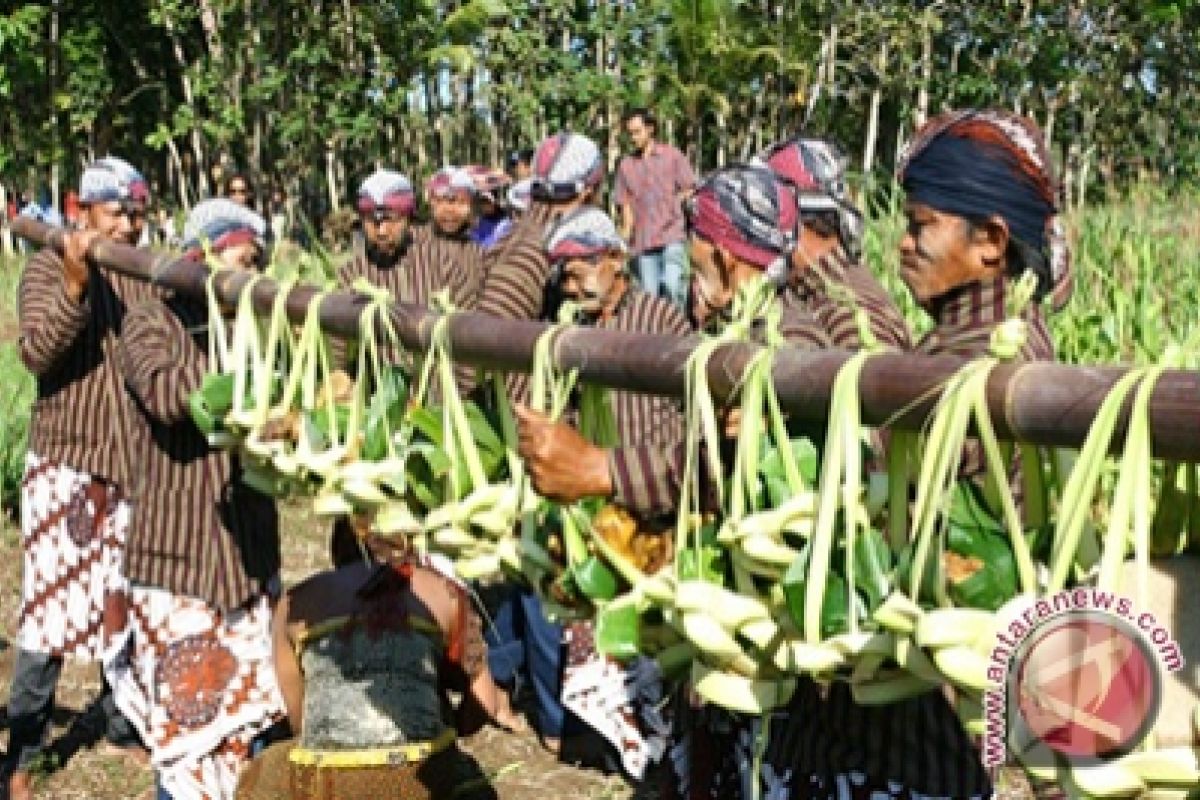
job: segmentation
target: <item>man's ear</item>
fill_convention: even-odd
[[[975,225],[972,240],[972,247],[976,250],[983,265],[990,269],[1004,269],[1010,234],[1009,225],[1000,215],[992,215],[984,221]]]

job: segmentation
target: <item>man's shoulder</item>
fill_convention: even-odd
[[[63,262],[62,256],[54,247],[43,247],[32,254],[25,262],[24,269],[27,270],[51,267],[60,268]]]
[[[652,152],[656,155],[674,161],[682,160],[687,162],[687,156],[683,151],[674,145],[668,142],[656,142]]]
[[[629,295],[626,306],[630,314],[640,317],[646,327],[644,332],[651,333],[678,334],[690,334],[692,330],[685,315],[673,302],[648,293],[637,287],[632,286],[628,289]]]

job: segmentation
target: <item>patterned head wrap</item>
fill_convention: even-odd
[[[118,201],[146,202],[149,198],[149,190],[147,182],[140,172],[123,159],[113,156],[109,156],[91,163],[84,171],[80,181],[79,200],[81,205]]]
[[[465,169],[452,166],[441,169],[430,178],[426,185],[426,194],[428,198],[458,196],[472,197],[477,189],[473,176]]]
[[[833,213],[837,216],[839,237],[846,252],[855,258],[860,254],[863,228],[863,216],[850,200],[845,182],[845,176],[848,160],[835,143],[825,139],[796,136],[777,143],[759,157],[776,175],[791,183],[795,190],[801,214]]]
[[[625,253],[627,248],[609,215],[596,207],[584,207],[564,217],[552,228],[547,237],[545,249],[550,260],[555,262],[598,255],[614,251]]]
[[[800,218],[794,193],[768,169],[758,165],[736,165],[719,170],[708,177],[688,201],[687,209],[692,232],[715,245],[725,248],[739,258],[765,270],[768,277],[777,283],[784,283],[790,271],[789,259],[796,245],[796,226]]]
[[[1040,255],[1044,263],[1028,265],[1038,271],[1041,294],[1051,293],[1053,308],[1060,309],[1069,299],[1073,285],[1069,251],[1059,216],[1061,188],[1054,174],[1044,136],[1030,119],[1002,110],[971,110],[949,112],[930,121],[918,132],[900,160],[898,174],[909,199],[950,214],[973,218],[999,215],[1007,222],[1012,238]]]
[[[511,184],[511,179],[504,171],[478,165],[471,165],[463,168],[473,179],[476,193],[479,197],[489,200],[494,203],[500,203],[504,196],[502,192]]]
[[[583,193],[587,189],[598,185],[604,177],[604,163],[598,146],[589,138],[580,134],[561,132],[544,139],[535,152],[532,167],[531,195],[536,198],[561,201],[573,199]]]
[[[415,197],[412,185],[409,179],[401,173],[386,169],[378,169],[360,184],[356,205],[358,212],[364,215],[373,215],[380,211],[389,210],[408,217],[415,208]]]
[[[519,181],[509,188],[507,195],[507,199],[510,206],[520,211],[524,211],[528,208],[530,201],[532,178],[527,178]]]
[[[265,221],[260,215],[248,208],[225,198],[215,198],[202,201],[193,207],[185,223],[183,248],[190,252],[202,247],[205,241],[216,252],[235,245],[250,242],[257,242],[261,246],[266,227]]]

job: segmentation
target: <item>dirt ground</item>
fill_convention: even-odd
[[[150,771],[118,755],[106,754],[103,742],[97,742],[93,715],[87,709],[99,689],[99,675],[96,666],[67,665],[59,689],[54,724],[52,753],[39,777],[37,797],[58,800],[152,800],[154,795]],[[523,798],[579,798],[615,800],[651,796],[645,792],[637,792],[622,777],[559,762],[542,748],[535,734],[516,735],[488,727],[466,741],[464,746],[492,778],[501,800]],[[17,525],[7,519],[0,523],[0,688],[0,703],[6,704],[14,650],[10,647],[19,609],[21,560]],[[328,564],[324,526],[308,515],[301,500],[285,509],[284,580],[289,585]],[[0,706],[0,747],[7,747],[7,724]],[[7,797],[6,789],[0,787],[0,800]]]

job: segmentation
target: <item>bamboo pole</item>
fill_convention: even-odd
[[[1072,366],[1047,362],[998,366],[988,378],[988,405],[999,437],[1045,445],[1079,447],[1105,395],[1126,369],[1119,367]],[[699,337],[674,337],[575,327],[559,333],[552,352],[562,369],[578,369],[581,380],[614,388],[678,397],[684,394],[684,366]],[[868,424],[918,430],[935,405],[939,387],[964,363],[959,357],[888,353],[869,360],[859,381],[863,420]],[[509,371],[529,371],[535,342],[546,326],[540,322],[499,319],[472,312],[459,312],[448,323],[454,359],[473,365]],[[1150,406],[1153,452],[1159,458],[1200,463],[1200,374],[1168,370],[1155,387]],[[798,421],[817,427],[825,426],[833,380],[848,356],[847,351],[785,349],[777,355],[773,377],[783,407]],[[204,264],[104,241],[95,243],[89,254],[96,264],[186,294],[202,296],[210,272]],[[369,298],[350,290],[330,293],[321,305],[322,328],[339,336],[356,336],[359,316]],[[710,362],[709,377],[713,393],[721,399],[731,394],[756,346],[728,345],[719,349]],[[427,351],[437,314],[416,306],[394,302],[391,315],[404,347]],[[40,245],[61,249],[64,231],[25,217],[13,222],[13,232]],[[213,283],[223,302],[234,303],[252,276],[244,272],[221,271]],[[301,284],[286,299],[289,317],[299,323],[316,288]],[[272,280],[261,280],[254,286],[253,301],[260,313],[269,313],[278,287]],[[1126,405],[1121,424],[1123,430],[1131,400]]]

